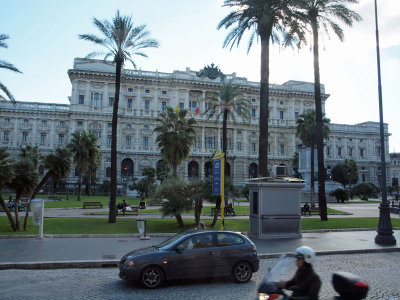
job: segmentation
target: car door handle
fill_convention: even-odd
[[[207,253],[210,255],[214,255],[214,252],[211,251]]]

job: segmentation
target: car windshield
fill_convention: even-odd
[[[188,233],[186,232],[181,232],[177,234],[172,236],[159,244],[158,246],[157,244],[157,248],[162,248],[167,246],[173,243]]]

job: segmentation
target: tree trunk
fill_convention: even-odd
[[[78,196],[77,201],[81,201],[81,197],[82,183],[82,172],[79,172],[78,187]]]
[[[221,197],[218,197],[218,200],[216,202],[214,214],[213,220],[211,226],[212,227],[214,227],[218,218],[218,216],[221,206]]]
[[[270,36],[272,28],[265,34],[260,34],[261,42],[261,60],[260,101],[260,107],[259,126],[260,130],[259,135],[259,176],[264,177],[268,176],[268,153],[267,149],[268,145],[268,127],[269,115],[268,111],[269,101],[269,44]]]
[[[109,216],[108,223],[116,223],[116,213],[117,215],[116,206],[117,182],[117,136],[118,114],[119,103],[120,91],[120,86],[122,66],[123,61],[119,57],[116,60],[116,82],[114,102],[113,110],[112,123],[112,132],[111,155],[111,190],[110,197]]]
[[[176,179],[178,177],[177,174],[177,166],[174,165],[173,168],[173,175]]]
[[[88,185],[89,183],[88,188],[88,196],[91,196],[91,187],[92,182],[91,178],[92,180],[91,176],[91,172],[89,172]]]
[[[7,216],[9,220],[10,225],[13,231],[17,231],[17,230],[13,217],[8,208],[6,204],[5,203],[4,198],[3,200],[2,196],[0,192],[0,204],[2,208],[6,213]]]
[[[31,196],[27,205],[27,209],[24,220],[23,230],[26,231],[27,229],[27,222],[31,205],[31,201],[35,198],[37,194],[52,174],[52,172],[50,171],[48,171],[36,187]]]
[[[20,228],[19,215],[19,210],[18,206],[20,199],[21,195],[18,193],[16,193],[16,197],[14,201],[14,207],[15,219],[15,223],[16,229],[18,232]]]
[[[184,223],[181,215],[180,214],[176,214],[175,216],[179,226],[182,227],[184,227]]]
[[[195,221],[197,225],[200,221],[200,218],[203,206],[202,201],[203,200],[195,200]]]
[[[314,88],[315,96],[316,118],[316,135],[318,163],[318,191],[319,209],[320,217],[321,221],[328,221],[327,212],[327,207],[325,191],[325,174],[323,146],[323,131],[322,108],[321,92],[320,83],[319,58],[318,31],[318,26],[316,16],[311,22],[313,33],[313,41],[314,63],[314,82],[315,80]]]
[[[310,148],[311,152],[311,172],[310,181],[311,193],[310,200],[312,209],[313,208],[315,208],[315,181],[314,176],[315,172],[314,163],[315,158],[314,151],[314,143],[313,141]]]

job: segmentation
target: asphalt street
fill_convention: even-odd
[[[251,281],[246,284],[236,284],[229,278],[206,280],[190,280],[167,282],[166,285],[156,290],[148,290],[143,288],[137,283],[126,282],[118,278],[118,268],[86,269],[31,270],[0,270],[0,281],[1,299],[5,300],[24,299],[55,299],[59,300],[68,299],[186,299],[194,300],[199,299],[255,299],[257,287],[277,259],[262,259],[260,266],[260,271],[254,275]],[[392,253],[381,253],[330,255],[318,256],[314,265],[316,271],[320,276],[323,283],[319,299],[331,299],[334,293],[331,283],[332,273],[336,271],[348,271],[358,274],[369,283],[370,289],[367,299],[400,299],[400,290],[398,284],[400,276],[400,252]]]

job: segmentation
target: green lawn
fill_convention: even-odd
[[[135,219],[128,219],[118,218],[117,222],[113,224],[107,223],[107,218],[45,218],[44,229],[44,234],[131,234],[138,233]],[[378,222],[378,218],[330,218],[327,222],[323,222],[318,219],[305,218],[301,220],[301,230],[324,229],[366,228],[377,228]],[[178,226],[175,219],[147,219],[147,233],[170,233],[184,230]],[[0,235],[15,235],[38,234],[38,226],[32,225],[29,219],[29,231],[23,231],[15,233],[11,231],[7,217],[0,217]],[[249,227],[247,219],[225,219],[225,229],[247,232]],[[194,220],[185,219],[185,229],[190,229],[195,227]],[[400,227],[400,219],[391,219],[393,227]],[[203,220],[208,228],[213,220]],[[219,219],[215,228],[220,228],[220,221]]]

